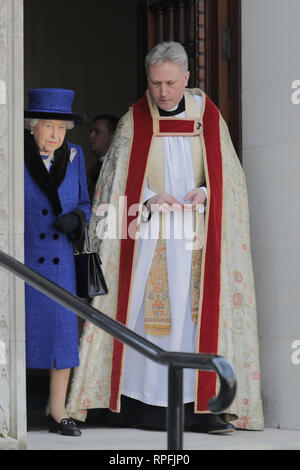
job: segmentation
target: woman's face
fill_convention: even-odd
[[[47,120],[39,119],[36,125],[31,129],[36,143],[41,154],[48,155],[52,152],[58,149],[62,144],[66,135],[67,125],[67,121],[51,120]]]

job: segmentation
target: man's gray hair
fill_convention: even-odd
[[[187,54],[184,48],[180,43],[171,41],[169,42],[162,42],[158,44],[152,49],[150,51],[146,57],[145,62],[146,73],[148,77],[149,66],[154,64],[161,65],[165,62],[174,62],[179,64],[183,73],[186,73],[188,70],[188,59]]]

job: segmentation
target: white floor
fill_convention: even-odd
[[[167,450],[167,432],[147,431],[137,429],[113,428],[96,428],[91,427],[82,429],[82,436],[78,437],[67,437],[49,433],[46,429],[41,429],[28,432],[27,439],[27,444],[28,450]],[[230,434],[224,435],[211,435],[186,432],[183,439],[183,450],[300,450],[300,431],[295,431],[272,429],[266,429],[263,431],[236,431]]]

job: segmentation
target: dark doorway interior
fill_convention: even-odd
[[[28,103],[27,94],[31,88],[48,87],[69,88],[75,90],[73,110],[87,115],[88,123],[69,131],[68,137],[71,141],[82,146],[86,159],[87,169],[95,160],[88,147],[88,137],[92,118],[102,112],[122,116],[139,96],[138,81],[138,0],[116,0],[112,2],[108,0],[24,0],[24,99],[26,108]],[[45,423],[44,413],[47,402],[49,383],[49,371],[27,370],[27,396],[28,426]]]
[[[25,105],[27,105],[27,93],[30,88],[48,87],[69,88],[75,90],[73,110],[87,115],[88,121],[86,125],[77,127],[68,133],[70,140],[81,145],[84,151],[88,165],[94,160],[88,149],[88,136],[92,117],[102,113],[108,113],[120,116],[128,110],[129,105],[138,99],[138,33],[137,8],[138,0],[123,1],[119,0],[112,2],[108,0],[24,0],[24,83]]]

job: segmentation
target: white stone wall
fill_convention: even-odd
[[[23,147],[23,115],[24,111],[23,98],[23,0],[0,0],[0,249],[23,262]],[[26,407],[25,384],[25,339],[24,316],[24,286],[23,282],[0,267],[0,447],[24,447],[26,440]]]
[[[300,351],[300,331],[300,105],[292,104],[292,83],[300,77],[300,0],[242,0],[242,60],[243,162],[248,186],[251,222],[252,244],[258,308],[262,373],[262,389],[266,426],[300,430],[300,408],[299,404],[300,384],[300,356],[294,346]]]

